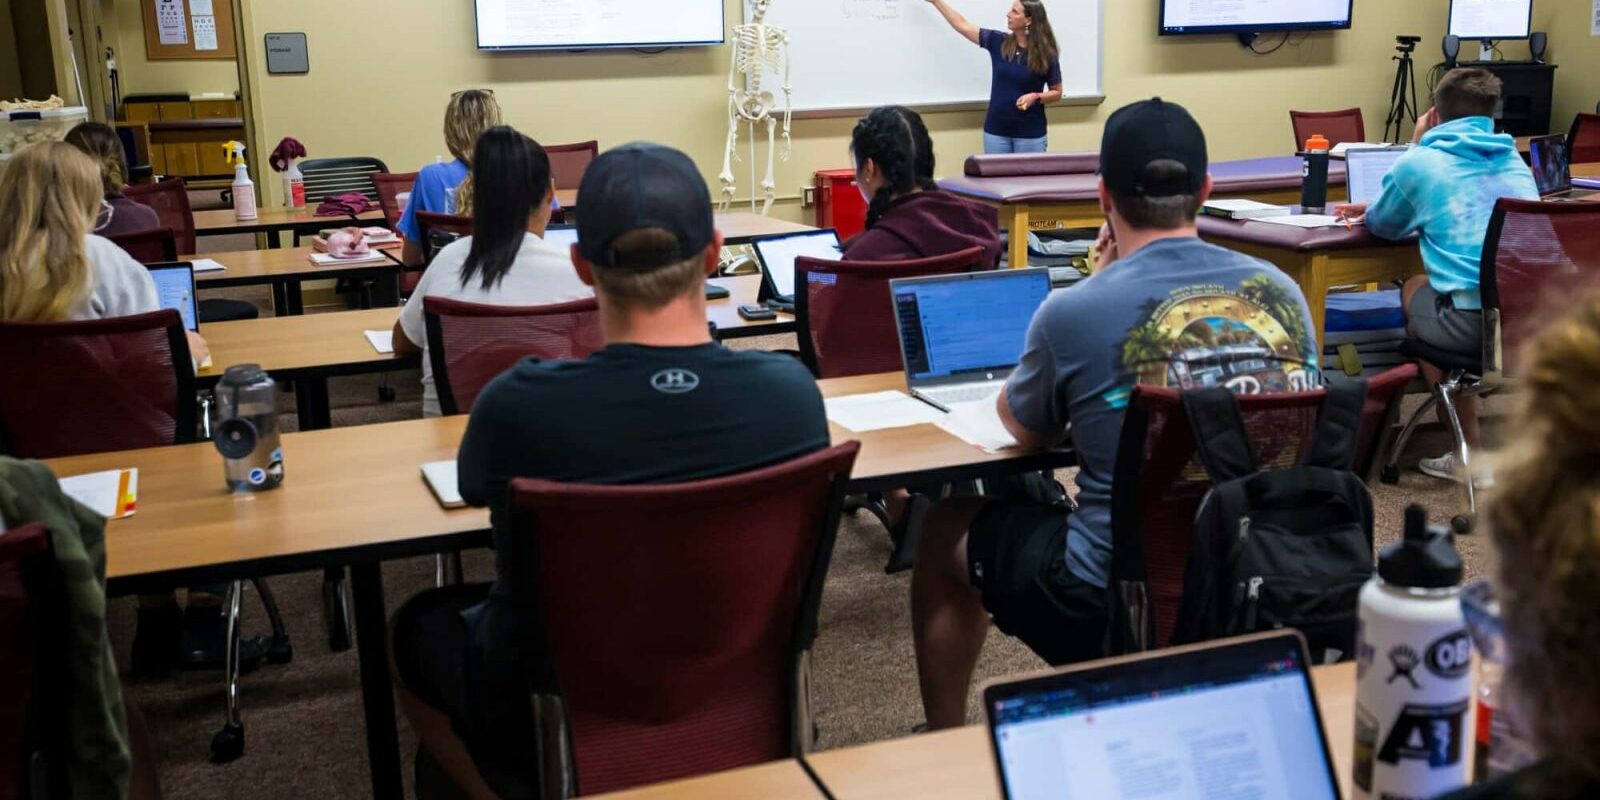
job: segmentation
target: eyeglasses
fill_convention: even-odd
[[[114,207],[107,201],[103,199],[100,202],[100,212],[97,216],[97,221],[92,231],[98,232],[109,227],[114,216]]]

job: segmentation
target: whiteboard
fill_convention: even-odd
[[[724,41],[723,0],[524,0],[475,0],[478,44],[479,49],[573,49],[615,47],[639,47],[719,44]]]
[[[797,112],[855,112],[887,104],[926,107],[988,104],[992,71],[988,54],[956,33],[926,0],[773,0],[764,22],[788,31],[794,106]],[[1102,101],[1102,0],[1047,0],[1046,5],[1061,51],[1064,100]],[[950,5],[979,27],[1004,30],[1007,0],[950,0]],[[779,89],[782,75],[764,79],[764,88]],[[745,21],[752,19],[754,3],[745,0]]]

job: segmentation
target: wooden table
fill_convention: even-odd
[[[814,754],[808,760],[830,792],[840,800],[998,800],[1002,796],[986,727],[970,727]],[[631,791],[600,796],[600,800],[675,800],[679,798],[736,797],[816,798],[822,795],[813,785],[809,794],[786,781],[794,776],[786,767],[800,771],[795,761],[787,760],[751,769],[738,770]],[[1352,797],[1351,790],[1355,705],[1355,669],[1352,663],[1314,669],[1313,674],[1325,732],[1344,797]]]
[[[222,271],[196,272],[195,277],[197,288],[204,289],[251,285],[272,285],[275,312],[281,316],[302,314],[303,310],[301,283],[306,280],[379,278],[397,275],[401,269],[398,261],[386,258],[357,264],[320,266],[310,261],[310,256],[318,252],[313,247],[295,247],[202,254],[198,257],[211,258],[228,268]]]
[[[286,434],[282,440],[287,478],[279,489],[259,494],[231,494],[224,485],[221,458],[210,442],[58,459],[46,462],[59,477],[127,467],[139,468],[140,509],[135,516],[109,523],[106,538],[108,591],[116,594],[161,591],[177,586],[346,566],[350,568],[373,794],[381,798],[401,797],[400,759],[385,648],[386,620],[380,565],[382,561],[487,545],[490,536],[486,509],[444,510],[436,503],[420,476],[420,464],[455,458],[467,417],[457,416]],[[855,493],[873,488],[927,484],[1072,464],[1071,452],[987,454],[928,424],[909,428],[847,435],[863,444],[848,488]],[[899,374],[821,381],[826,397],[905,386]],[[838,428],[831,428],[836,441],[847,437]],[[782,774],[769,774],[775,785],[784,781]]]
[[[1573,177],[1584,178],[1600,178],[1600,163],[1572,164],[1571,173]]]
[[[260,207],[256,220],[236,221],[233,209],[220,209],[193,212],[197,236],[255,233],[267,233],[269,246],[275,248],[281,246],[280,233],[287,231],[299,234],[310,234],[325,228],[335,228],[358,222],[370,225],[385,225],[385,217],[381,210],[375,208],[356,216],[315,216],[316,205],[308,203],[305,209],[292,210],[279,207]]]

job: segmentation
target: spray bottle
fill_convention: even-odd
[[[235,167],[235,178],[231,187],[236,221],[254,220],[258,217],[254,183],[250,178],[244,156],[245,144],[235,141],[231,141],[223,145],[227,154],[226,161]]]
[[[290,209],[303,209],[306,204],[306,189],[303,175],[297,165],[298,159],[291,159],[283,174],[285,206]]]

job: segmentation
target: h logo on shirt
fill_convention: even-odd
[[[694,391],[698,387],[700,380],[696,374],[688,370],[679,368],[661,370],[650,378],[651,387],[660,392],[668,394],[683,394]]]

